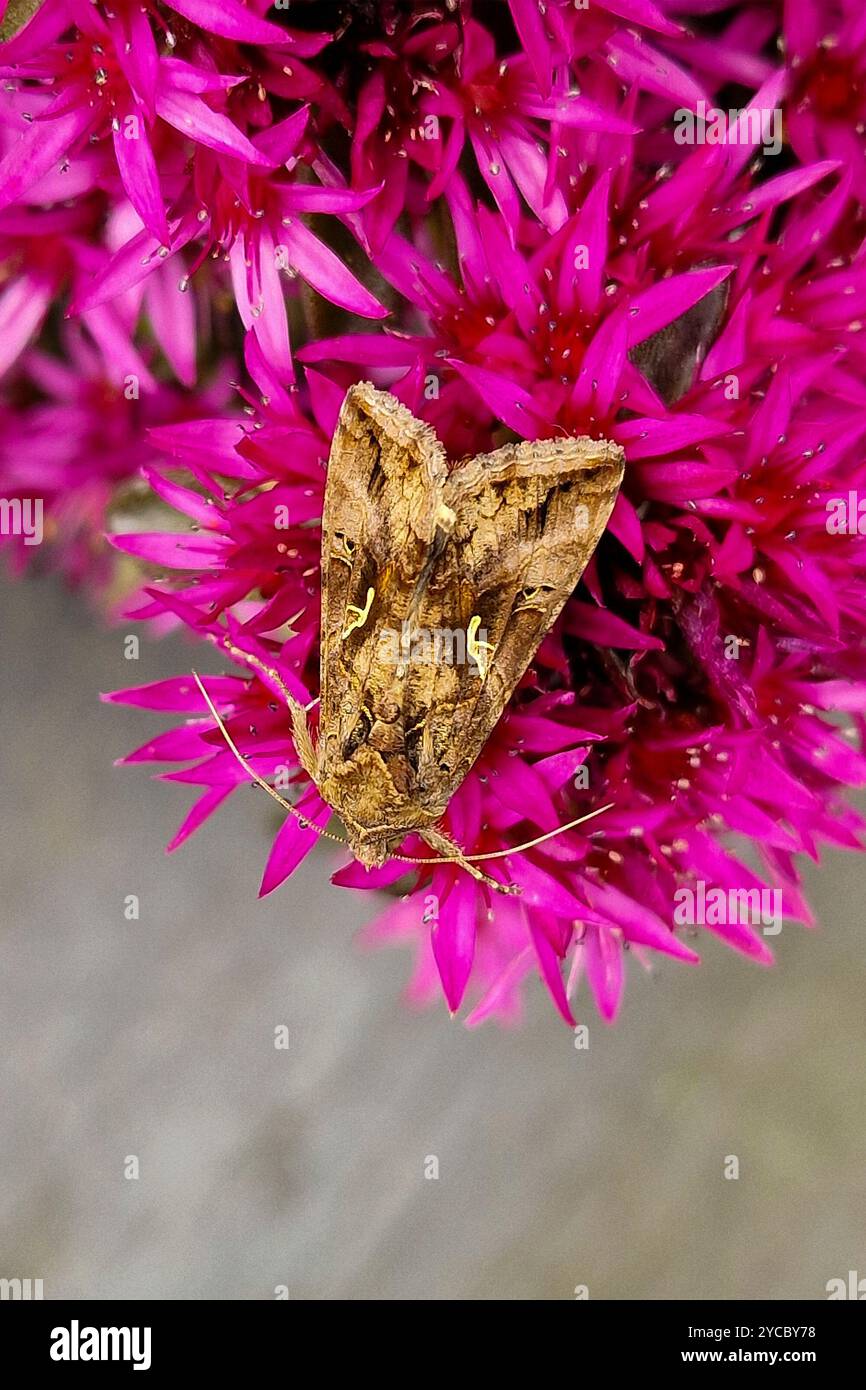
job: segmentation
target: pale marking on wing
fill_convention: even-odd
[[[477,636],[481,621],[480,615],[473,615],[470,620],[467,631],[467,651],[470,659],[474,661],[478,669],[482,683],[487,674],[489,661],[495,651],[495,645],[483,640],[479,641]]]
[[[375,595],[375,588],[371,585],[367,591],[365,605],[361,607],[351,604],[347,604],[347,617],[350,613],[355,615],[344,629],[340,639],[345,640],[354,630],[362,628],[368,619]]]

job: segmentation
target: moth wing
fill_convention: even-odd
[[[455,468],[445,483],[444,499],[454,516],[453,526],[427,585],[425,601],[435,612],[451,614],[452,626],[475,632],[477,661],[468,661],[461,667],[459,685],[451,687],[449,707],[437,710],[430,756],[455,789],[472,766],[540,643],[577,584],[603,534],[623,477],[623,451],[611,442],[580,438],[508,445],[491,454],[467,459]]]
[[[376,724],[375,740],[400,757],[402,722],[399,687],[394,687],[394,667],[382,638],[399,634],[404,617],[416,604],[443,538],[441,531],[443,490],[447,474],[446,456],[433,431],[388,393],[362,382],[349,390],[342,407],[329,458],[322,523],[322,567],[320,769],[324,776],[360,751],[358,781],[352,797],[362,796],[361,780],[370,773],[362,746]],[[408,774],[396,768],[393,775],[408,795]]]

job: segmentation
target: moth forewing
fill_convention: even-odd
[[[616,499],[623,475],[623,451],[615,444],[583,437],[506,446],[494,453],[465,461],[450,475],[444,492],[456,518],[443,565],[450,565],[460,580],[462,611],[470,607],[486,631],[490,648],[483,682],[466,681],[462,698],[454,708],[451,739],[458,753],[453,791],[471,768],[540,643],[575,588],[602,535]]]
[[[391,395],[364,382],[350,389],[344,402],[330,453],[323,517],[322,568],[321,694],[319,783],[322,793],[344,819],[350,834],[377,838],[436,819],[435,811],[425,817],[417,799],[411,765],[406,756],[402,687],[393,658],[395,634],[398,641],[424,583],[438,537],[450,520],[441,503],[447,467],[444,451],[430,428],[416,418]]]

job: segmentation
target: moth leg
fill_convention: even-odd
[[[473,878],[500,893],[507,895],[514,895],[521,892],[520,886],[503,884],[481,871],[465,857],[459,845],[444,831],[433,827],[420,831],[421,837],[426,843],[446,860],[458,864],[471,874]]]
[[[300,762],[304,770],[314,783],[317,781],[318,761],[307,722],[305,709],[291,694],[278,672],[261,661],[255,656],[237,647],[228,640],[220,644],[226,651],[241,663],[250,666],[270,678],[281,692],[288,708],[291,718],[295,748]]]

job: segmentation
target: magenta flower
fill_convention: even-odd
[[[8,125],[18,124],[22,134],[12,140],[0,167],[0,208],[29,195],[38,201],[39,181],[56,168],[68,168],[86,146],[111,141],[122,186],[145,226],[162,243],[169,237],[164,195],[156,158],[157,141],[170,132],[253,166],[268,167],[268,161],[218,106],[225,106],[230,88],[245,79],[160,54],[147,14],[139,4],[124,0],[105,13],[91,5],[74,5],[75,32],[64,39],[71,17],[68,6],[50,1],[6,50],[5,77],[25,77],[28,84],[8,94]],[[211,5],[187,6],[209,12]],[[269,33],[279,33],[275,26],[266,26]]]
[[[546,228],[554,231],[565,217],[565,199],[548,177],[552,150],[543,148],[558,128],[605,133],[630,133],[633,127],[614,112],[561,86],[551,87],[549,66],[521,55],[502,59],[492,34],[473,19],[452,18],[453,9],[445,4],[396,19],[387,39],[361,45],[363,51],[375,60],[358,94],[352,153],[352,178],[363,186],[381,179],[382,191],[362,221],[374,253],[381,250],[408,200],[410,165],[428,176],[424,206],[444,193],[457,169],[468,138],[480,174],[495,201],[510,237],[516,233],[522,197]],[[542,89],[532,68],[543,69]],[[520,16],[526,14],[525,6],[514,6]]]
[[[193,214],[191,203],[175,220],[166,245],[156,246],[148,227],[136,232],[118,251],[75,302],[74,312],[82,312],[105,303],[150,276],[195,236],[199,244],[194,261],[181,277],[178,288],[185,293],[191,278],[208,256],[228,261],[235,303],[245,328],[254,332],[262,352],[283,382],[293,377],[286,303],[281,270],[302,278],[332,303],[367,317],[382,318],[387,312],[325,243],[311,232],[300,215],[320,212],[349,213],[363,206],[377,190],[359,194],[343,189],[280,181],[248,173],[243,200],[239,198],[234,180],[226,177],[219,161],[206,154],[198,160],[195,196],[199,209]],[[308,112],[304,109],[254,137],[256,149],[267,149],[269,159],[288,169],[297,163],[296,152],[304,135]]]
[[[859,8],[838,0],[828,4],[805,0],[800,5],[785,7],[784,45],[792,77],[786,115],[790,141],[799,158],[805,160],[831,156],[850,167],[854,193],[862,199],[866,190],[866,159],[863,136],[866,119],[866,42]]]
[[[21,354],[40,331],[52,306],[79,270],[79,263],[86,259],[86,241],[83,250],[82,239],[93,235],[96,219],[91,208],[81,205],[45,210],[13,207],[0,212],[0,276],[3,282],[0,291],[0,378],[13,368]]]
[[[41,500],[44,534],[50,565],[61,570],[70,582],[100,592],[114,586],[116,575],[103,539],[106,528],[128,524],[142,500],[141,476],[159,455],[148,435],[149,428],[195,417],[205,405],[224,408],[228,400],[227,382],[218,378],[205,392],[189,392],[157,382],[144,362],[108,321],[101,342],[68,325],[63,335],[65,362],[36,349],[25,354],[15,381],[16,390],[31,397],[31,404],[14,411],[9,408],[0,446],[0,497]],[[19,568],[42,553],[20,536],[2,538]]]

